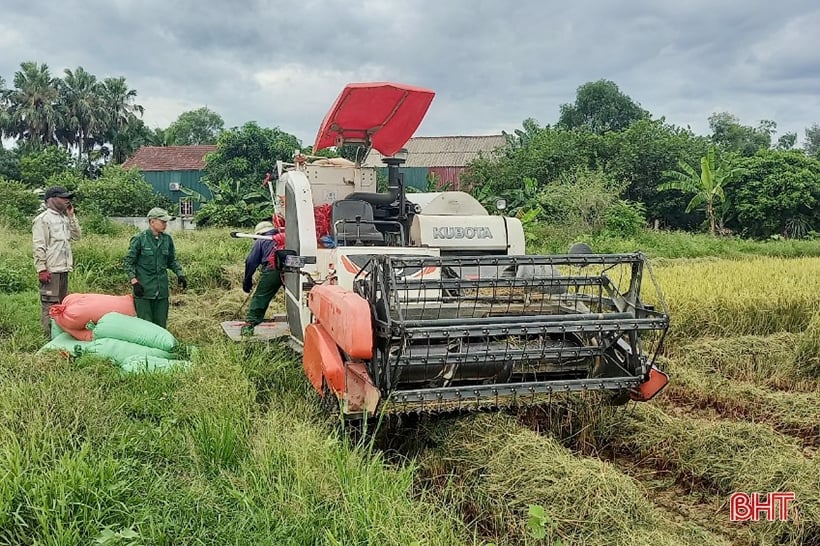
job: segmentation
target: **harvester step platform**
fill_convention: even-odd
[[[243,336],[240,332],[246,321],[226,321],[221,323],[222,328],[225,333],[231,340],[239,342],[242,341],[265,342],[274,340],[288,336],[290,332],[286,314],[275,314],[269,319],[264,321],[255,327],[254,332],[252,336]]]

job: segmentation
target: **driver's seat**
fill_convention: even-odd
[[[333,203],[331,210],[331,226],[337,245],[346,245],[360,243],[384,244],[384,237],[374,224],[364,222],[372,222],[374,218],[372,205],[365,201],[357,199],[343,199]]]

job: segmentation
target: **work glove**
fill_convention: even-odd
[[[41,284],[45,284],[49,283],[51,279],[51,275],[49,271],[45,270],[38,272],[38,277],[39,281]]]
[[[178,276],[178,282],[179,286],[184,290],[187,289],[187,280],[185,276]]]
[[[136,283],[132,285],[133,289],[134,296],[140,298],[144,297],[145,291],[143,285],[140,284],[140,283]]]
[[[251,292],[252,286],[252,281],[243,281],[243,283],[242,288],[245,293],[248,294]]]

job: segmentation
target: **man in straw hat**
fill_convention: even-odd
[[[282,285],[280,273],[276,266],[275,252],[283,247],[284,236],[270,221],[263,221],[258,223],[254,229],[256,235],[268,236],[268,239],[256,239],[245,261],[245,270],[242,288],[245,293],[250,294],[253,284],[253,276],[256,270],[261,267],[261,273],[247,312],[245,324],[241,327],[241,336],[253,336],[255,326],[263,321],[269,305]]]

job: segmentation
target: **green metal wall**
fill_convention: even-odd
[[[426,191],[427,183],[427,175],[429,171],[429,167],[401,167],[400,172],[404,174],[405,187],[412,187],[422,191]],[[380,177],[386,180],[387,178],[387,167],[379,167],[378,172]]]
[[[181,191],[173,191],[169,189],[172,183],[177,183],[189,189],[202,194],[204,198],[208,200],[212,198],[212,193],[205,184],[201,181],[202,175],[202,171],[194,170],[189,171],[146,171],[141,173],[148,183],[150,183],[156,192],[166,196],[174,203],[179,203],[180,199],[186,197],[186,194]],[[194,203],[195,210],[199,208],[199,203]]]

